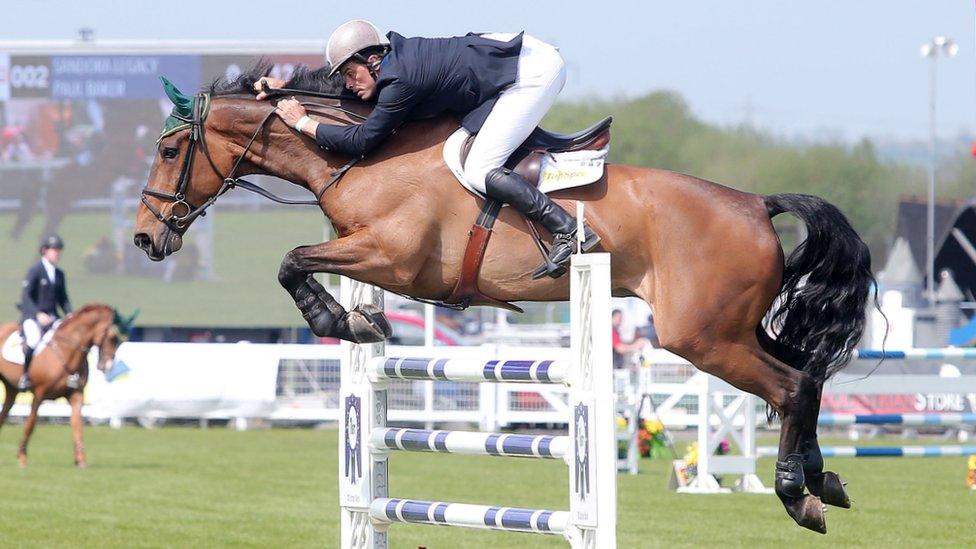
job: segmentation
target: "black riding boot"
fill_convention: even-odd
[[[566,271],[565,264],[575,249],[577,221],[547,196],[518,174],[504,167],[491,170],[486,177],[486,191],[487,195],[510,205],[533,221],[537,221],[553,235],[553,245],[549,252],[546,262],[533,272],[533,278],[537,279],[547,275],[554,278],[562,276]],[[581,251],[589,251],[599,243],[600,237],[584,222],[584,240]]]
[[[31,389],[31,383],[28,374],[29,367],[34,353],[34,349],[25,344],[23,344],[24,359],[23,372],[21,377],[17,385],[17,389],[20,391],[26,391]]]

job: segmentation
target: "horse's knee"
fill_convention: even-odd
[[[300,265],[296,248],[286,253],[281,262],[278,273],[278,280],[281,285],[290,291],[294,290],[297,285],[304,281],[304,277]]]

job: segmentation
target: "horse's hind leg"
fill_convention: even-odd
[[[803,467],[807,486],[811,494],[821,498],[825,504],[843,508],[851,508],[851,502],[845,488],[846,483],[842,481],[839,475],[831,471],[824,471],[824,463],[817,437],[817,420],[819,413],[822,395],[822,385],[818,389],[818,395],[814,402],[812,411],[808,418],[804,435],[801,445],[805,462]]]
[[[368,343],[382,341],[393,333],[381,310],[372,305],[361,305],[348,312],[311,275],[317,272],[327,272],[347,274],[346,268],[353,265],[378,272],[389,267],[376,259],[376,254],[370,254],[367,246],[371,239],[363,232],[317,245],[298,247],[287,253],[282,261],[278,276],[279,281],[292,297],[312,330],[318,337],[334,337],[358,343]]]
[[[4,425],[9,415],[9,413],[15,401],[17,393],[16,387],[13,385],[4,381],[5,398],[2,407],[0,410],[0,428]]]
[[[807,420],[818,396],[817,385],[810,376],[783,363],[763,350],[754,338],[747,337],[737,342],[724,342],[693,340],[685,347],[679,344],[671,348],[664,342],[666,348],[688,359],[699,369],[724,380],[738,388],[763,398],[780,416],[782,421],[775,484],[775,490],[789,514],[799,525],[821,533],[826,533],[824,507],[818,497],[803,493],[806,484],[802,443],[808,427]]]

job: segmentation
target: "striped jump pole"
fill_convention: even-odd
[[[397,358],[378,357],[369,362],[369,373],[376,382],[392,379],[453,381],[458,382],[496,382],[556,384],[565,382],[570,365],[564,361],[544,360],[488,360],[445,358],[413,358],[409,357]]]
[[[370,505],[370,514],[374,521],[381,523],[412,523],[488,529],[543,534],[565,535],[570,528],[570,513],[563,511],[553,511],[453,503],[384,498],[378,498]]]
[[[570,276],[571,314],[571,361],[539,360],[476,360],[383,356],[383,344],[346,345],[340,392],[343,405],[339,464],[342,549],[387,548],[387,528],[394,523],[413,523],[491,529],[563,536],[574,549],[616,548],[616,480],[617,458],[614,383],[611,354],[610,296],[610,259],[608,254],[573,255]],[[569,436],[529,435],[395,428],[387,427],[387,381],[396,379],[467,382],[564,384],[569,387]],[[429,452],[563,460],[569,467],[570,508],[568,512],[390,498],[388,492],[388,456],[395,451]],[[382,292],[344,279],[343,296],[352,295],[355,299],[344,304],[348,308],[364,301],[382,307]]]
[[[409,451],[450,453],[454,454],[563,459],[569,454],[570,436],[532,435],[428,430],[397,428],[380,428],[373,431],[372,444],[374,449]]]
[[[948,457],[972,455],[976,454],[976,446],[970,445],[955,445],[927,446],[920,445],[916,446],[903,446],[899,447],[877,446],[856,447],[852,446],[820,447],[823,457]],[[777,448],[771,446],[759,447],[759,455],[765,457],[773,457],[777,455]]]

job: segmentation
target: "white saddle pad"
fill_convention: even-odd
[[[19,329],[10,334],[4,343],[2,349],[0,349],[0,355],[4,359],[13,363],[22,365],[24,362],[24,356],[22,344],[22,339]],[[34,356],[36,356],[47,346],[62,321],[58,320],[42,337],[40,342],[35,350]]]
[[[555,153],[544,156],[540,171],[540,181],[539,190],[544,193],[588,185],[601,179],[604,173],[605,161],[609,151],[609,145],[601,149]],[[466,129],[460,128],[445,141],[443,152],[444,160],[462,186],[477,195],[483,197],[482,193],[471,187],[464,177],[460,157],[462,145],[470,134]]]

